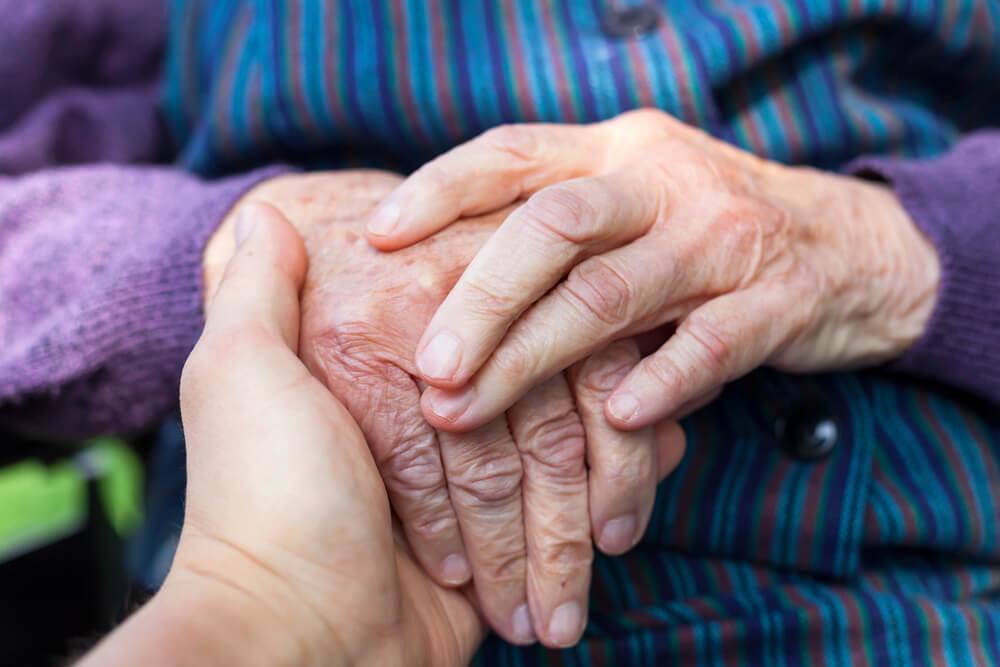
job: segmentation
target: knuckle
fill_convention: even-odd
[[[627,453],[620,451],[613,455],[592,458],[591,468],[605,488],[612,490],[617,497],[630,496],[636,491],[642,491],[641,482],[652,479],[655,472],[650,448],[639,448]]]
[[[505,544],[500,548],[480,556],[480,565],[485,575],[486,579],[494,583],[511,582],[519,583],[524,581],[526,572],[526,555],[523,545]]]
[[[578,192],[576,188],[562,184],[549,187],[532,196],[524,206],[524,211],[529,227],[533,229],[545,239],[576,245],[586,243],[594,238],[596,234],[597,211],[593,203]]]
[[[433,437],[429,434],[416,434],[398,440],[383,451],[377,453],[376,462],[388,487],[398,494],[403,494],[417,501],[427,497],[430,493],[444,488],[444,475],[437,449],[433,443]]]
[[[755,279],[765,267],[774,267],[787,264],[790,258],[784,238],[792,224],[790,213],[781,208],[748,196],[731,195],[727,198],[726,207],[717,219],[712,234],[718,238],[720,246],[734,258],[733,266],[741,269],[737,287],[745,286]]]
[[[584,428],[579,416],[575,410],[565,412],[541,415],[531,423],[526,425],[519,443],[522,453],[532,462],[545,468],[548,473],[563,476],[579,477],[583,472],[585,455],[585,435]]]
[[[644,154],[644,163],[648,163],[662,179],[666,183],[672,184],[675,190],[682,189],[689,191],[693,188],[708,188],[724,185],[717,162],[710,154],[686,138],[678,136],[668,136],[656,144],[655,150]]]
[[[707,368],[715,370],[727,368],[732,361],[735,353],[735,347],[729,337],[723,333],[713,319],[694,313],[678,328],[678,333],[687,336],[695,343],[693,352],[696,356],[696,361]]]
[[[512,124],[504,124],[489,129],[481,135],[479,141],[493,151],[519,160],[530,161],[535,158],[538,152],[538,134],[531,126]]]
[[[629,124],[634,124],[649,132],[658,135],[663,135],[676,130],[678,126],[682,126],[682,123],[669,114],[659,109],[647,108],[642,108],[629,111],[620,115],[621,122]]]
[[[659,385],[663,393],[669,395],[674,393],[678,387],[686,386],[690,381],[689,372],[676,363],[671,355],[660,354],[650,358],[642,367],[643,372]]]
[[[563,286],[565,292],[572,304],[582,309],[587,316],[595,318],[603,324],[614,327],[620,327],[626,323],[637,296],[635,287],[629,278],[604,258],[598,256],[590,259],[574,267],[569,274]]]
[[[542,549],[538,561],[538,565],[544,574],[553,575],[561,577],[569,576],[589,570],[593,563],[594,556],[591,541],[587,539],[570,539],[568,540],[559,540],[546,545]]]
[[[577,378],[576,387],[577,393],[602,398],[610,394],[639,361],[636,349],[618,345],[612,346],[585,361]]]
[[[534,377],[536,369],[535,355],[520,336],[509,336],[494,352],[489,363],[495,369],[504,377],[512,381],[519,381]]]
[[[466,301],[471,311],[479,316],[488,318],[505,317],[518,313],[520,305],[517,295],[522,291],[507,283],[497,276],[491,276],[488,284],[480,279],[472,278],[464,281],[464,288],[468,297]]]
[[[519,497],[523,472],[520,461],[517,456],[503,455],[484,455],[471,461],[464,469],[455,473],[449,472],[449,484],[458,501],[467,506],[492,508],[509,502]]]
[[[409,534],[419,541],[426,542],[434,542],[446,537],[450,537],[456,532],[457,526],[456,518],[448,512],[436,511],[409,518],[406,522],[406,528]]]

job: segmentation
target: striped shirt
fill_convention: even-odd
[[[407,170],[496,124],[522,121],[591,122],[641,106],[658,107],[750,151],[779,161],[835,168],[863,153],[926,156],[942,152],[966,131],[1000,121],[1000,4],[992,0],[666,0],[651,4],[594,0],[173,0],[164,101],[181,166],[205,175],[223,174],[279,159],[315,167],[371,164]],[[579,646],[565,651],[515,647],[490,638],[475,659],[481,665],[844,664],[1000,664],[1000,413],[978,399],[883,372],[790,376],[762,369],[730,385],[718,401],[684,421],[689,447],[678,469],[660,487],[650,529],[638,548],[622,558],[597,557],[587,632]],[[811,436],[837,440],[831,454],[815,461],[789,457],[790,440]]]

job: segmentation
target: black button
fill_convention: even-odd
[[[638,38],[655,30],[660,23],[660,14],[656,8],[649,3],[631,7],[619,7],[611,9],[607,12],[602,20],[602,27],[605,33],[612,37],[621,39],[630,38]]]
[[[794,409],[785,417],[779,419],[776,424],[776,435],[785,453],[790,457],[806,461],[819,459],[829,455],[839,440],[839,426],[834,418],[818,404],[804,404]]]

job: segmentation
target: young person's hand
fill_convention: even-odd
[[[188,484],[184,526],[174,562],[163,588],[146,606],[101,644],[83,664],[208,665],[467,665],[485,629],[463,591],[439,587],[413,561],[402,540],[394,539],[388,500],[372,456],[355,421],[298,359],[299,295],[308,268],[304,247],[294,228],[269,205],[245,205],[235,230],[240,243],[210,301],[205,330],[187,363],[182,380],[181,401],[188,456]]]
[[[674,423],[625,434],[610,427],[601,410],[608,393],[640,357],[634,341],[619,341],[565,374],[556,374],[506,412],[472,433],[457,436],[431,428],[420,411],[420,391],[413,359],[420,333],[470,260],[504,218],[502,212],[458,224],[428,242],[398,253],[378,253],[364,239],[363,218],[402,180],[398,176],[372,170],[288,175],[257,187],[245,199],[268,201],[284,212],[304,236],[311,263],[303,293],[300,357],[357,419],[371,449],[393,505],[418,562],[442,585],[457,586],[472,578],[484,617],[501,636],[514,643],[542,642],[550,646],[568,646],[580,639],[586,618],[594,540],[607,553],[622,553],[638,542],[651,516],[657,481],[676,465],[684,449],[683,431]],[[208,268],[219,267],[232,246],[231,219],[207,249]],[[220,271],[211,269],[206,280],[211,286]]]

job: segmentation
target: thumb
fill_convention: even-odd
[[[285,216],[270,204],[251,202],[241,206],[235,226],[236,249],[227,266],[216,292],[208,306],[204,337],[211,337],[219,333],[254,327],[279,336],[293,352],[297,352],[299,317],[299,293],[303,285],[308,264],[307,256],[301,237]]]

